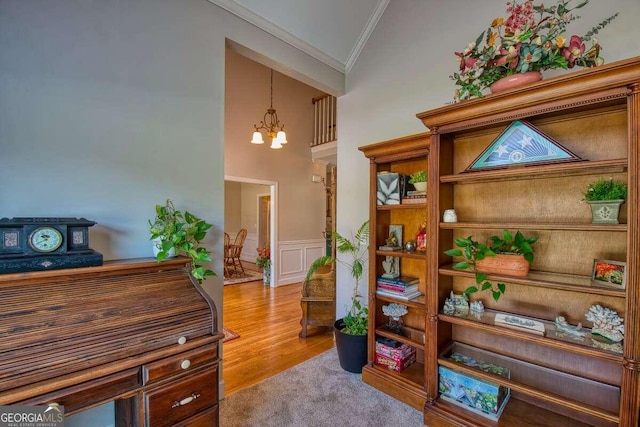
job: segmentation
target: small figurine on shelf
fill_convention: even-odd
[[[399,277],[398,264],[398,258],[391,256],[387,256],[385,260],[381,262],[385,272],[382,277],[391,279],[395,279]]]
[[[382,310],[384,315],[389,317],[389,319],[385,326],[386,326],[386,329],[393,333],[402,334],[403,330],[403,325],[402,316],[408,313],[407,306],[400,304],[394,303],[390,303],[390,304],[382,306]]]
[[[416,240],[416,249],[420,251],[425,251],[426,249],[426,217],[420,225],[419,225],[415,240]]]
[[[582,329],[582,324],[580,323],[574,326],[568,323],[564,316],[557,316],[555,320],[556,332],[559,336],[567,336],[578,340],[583,341],[586,334]]]

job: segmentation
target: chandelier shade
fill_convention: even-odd
[[[284,125],[280,123],[276,111],[273,107],[273,71],[271,68],[270,89],[271,93],[270,106],[267,110],[259,126],[254,124],[254,128],[255,128],[251,142],[253,144],[263,144],[264,142],[261,132],[262,130],[266,131],[268,137],[272,138],[272,143],[270,148],[274,149],[278,149],[282,148],[282,145],[287,143],[286,134],[284,131]]]

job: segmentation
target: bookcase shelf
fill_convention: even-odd
[[[445,183],[457,184],[487,182],[497,182],[513,180],[530,180],[538,178],[565,178],[569,176],[604,174],[608,174],[624,172],[627,170],[627,159],[614,159],[610,160],[588,161],[569,163],[564,163],[548,165],[539,165],[535,166],[474,172],[449,175],[445,175],[440,178],[440,182]]]
[[[452,424],[468,426],[510,425],[509,421],[519,420],[518,425],[536,425],[532,414],[547,410],[573,421],[599,426],[638,426],[640,373],[631,367],[640,364],[640,271],[639,180],[640,158],[638,130],[640,126],[640,58],[633,58],[600,68],[550,79],[534,90],[525,88],[438,108],[417,115],[433,133],[430,147],[428,212],[427,283],[426,301],[428,317],[437,312],[437,321],[429,323],[425,359],[434,362],[425,366],[427,381],[427,401],[435,403],[425,406],[425,424],[440,426]],[[496,302],[487,291],[468,294],[471,301],[482,301],[486,309],[483,314],[448,315],[443,313],[444,300],[452,293],[461,295],[475,280],[474,271],[452,269],[455,260],[443,253],[454,246],[454,239],[472,234],[479,242],[502,229],[525,231],[538,238],[532,269],[526,277],[488,275],[488,281],[505,283],[508,289]],[[471,171],[466,170],[514,120],[524,120],[584,160]],[[497,423],[440,398],[438,366],[445,366],[470,377],[503,385],[511,390],[512,397]],[[582,194],[588,184],[603,176],[627,182],[630,192],[618,224],[591,224]],[[615,310],[624,320],[624,342],[616,344],[593,339],[585,313],[595,304]],[[441,355],[448,345],[479,346],[491,363],[510,368],[511,376],[508,380],[449,360]],[[616,287],[595,286],[590,277],[594,259],[609,259],[626,263],[627,285]],[[546,327],[543,335],[494,323],[497,312],[540,322]],[[561,315],[572,325],[582,323],[585,336],[576,339],[557,332],[554,320]],[[444,209],[455,209],[459,223],[446,223],[441,220]]]
[[[544,346],[558,348],[566,351],[590,356],[619,363],[623,363],[622,354],[607,350],[600,347],[593,347],[598,344],[592,340],[590,336],[590,330],[583,329],[587,334],[583,341],[578,341],[566,336],[559,335],[553,322],[537,319],[545,325],[546,335],[542,336],[527,332],[510,329],[500,326],[495,325],[494,319],[496,312],[489,310],[482,314],[481,318],[477,318],[472,314],[462,316],[448,315],[441,313],[438,315],[439,320],[449,323],[462,326],[486,331],[494,334],[498,334],[536,343]]]
[[[425,350],[428,339],[425,334],[427,322],[427,301],[425,296],[427,292],[427,251],[390,251],[378,249],[388,236],[391,224],[402,226],[403,236],[399,236],[402,243],[416,240],[415,234],[420,224],[426,221],[428,214],[428,203],[420,203],[389,205],[377,205],[377,174],[383,171],[406,175],[410,175],[420,170],[427,170],[430,139],[431,133],[423,133],[387,141],[359,148],[370,160],[370,228],[372,232],[370,237],[368,289],[369,305],[368,364],[363,369],[363,381],[392,395],[421,411],[426,401]],[[419,278],[418,289],[422,295],[409,301],[392,296],[377,294],[377,278],[384,273],[382,262],[390,257],[397,258],[400,276],[411,276]],[[387,338],[410,346],[416,349],[416,361],[400,373],[375,364],[375,347],[377,338]],[[382,306],[391,303],[401,304],[407,307],[408,313],[405,317],[404,335],[393,334],[383,327],[388,318],[382,314]]]
[[[535,85],[444,106],[416,115],[430,131],[359,148],[370,161],[370,221],[375,234],[370,244],[369,269],[369,363],[363,370],[364,381],[423,411],[425,424],[432,426],[511,426],[516,425],[634,427],[640,425],[640,266],[640,68],[640,56],[544,80]],[[483,301],[484,314],[450,315],[443,312],[444,301],[452,294],[460,295],[475,281],[474,272],[454,270],[455,260],[443,253],[455,246],[454,239],[472,234],[479,241],[502,229],[523,230],[538,238],[532,269],[526,277],[489,275],[487,279],[507,284],[507,291],[496,302],[487,291],[469,294],[470,301]],[[523,120],[581,158],[576,161],[466,171],[514,120]],[[497,421],[441,397],[439,367],[446,367],[468,377],[509,387],[511,396]],[[427,199],[425,205],[376,206],[376,176],[381,170],[408,174],[419,168],[428,170]],[[618,224],[591,224],[587,205],[580,200],[587,185],[603,176],[627,182],[628,196]],[[376,277],[380,275],[382,261],[391,256],[399,257],[401,273],[420,277],[421,298],[406,302],[376,295]],[[390,338],[417,348],[417,361],[401,374],[373,364],[376,337]],[[594,304],[612,309],[624,320],[624,341],[618,345],[591,339],[592,324],[584,316]],[[427,245],[425,254],[380,251],[390,224],[403,224],[405,242],[421,220],[426,222]],[[385,331],[381,304],[394,301],[408,306],[405,324],[424,333],[424,342]],[[595,259],[613,260],[625,264],[626,282],[622,287],[594,286],[590,277]],[[448,359],[447,349],[456,346],[474,349],[480,359],[510,369],[508,379]],[[498,312],[543,322],[545,335],[497,325],[493,319]],[[561,315],[572,325],[583,323],[584,341],[557,334],[554,320]],[[443,222],[443,212],[454,208],[459,222]]]
[[[440,222],[440,229],[447,229],[451,230],[458,229],[467,229],[471,230],[476,229],[486,229],[499,230],[508,229],[531,230],[549,230],[584,231],[589,232],[598,231],[610,233],[611,232],[626,232],[628,228],[626,224],[608,224],[564,223],[521,222],[462,222],[450,223]]]
[[[600,287],[593,285],[589,276],[584,276],[531,270],[526,278],[490,274],[487,279],[494,281],[505,282],[552,289],[591,294],[623,298],[626,296],[624,289],[617,289]],[[439,273],[446,276],[452,276],[473,278],[475,273],[471,271],[454,269],[452,264],[439,267]]]

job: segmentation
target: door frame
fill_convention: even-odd
[[[277,235],[277,208],[278,182],[276,181],[265,180],[227,175],[225,175],[223,180],[236,182],[263,185],[270,187],[271,206],[270,209],[270,243],[271,265],[271,270],[270,287],[276,287],[276,278],[279,277],[279,267],[278,246],[276,237]]]

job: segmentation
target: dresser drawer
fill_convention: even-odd
[[[199,412],[213,407],[218,404],[218,368],[216,364],[199,370],[174,381],[144,392],[143,397],[145,409],[146,427],[156,427],[173,426]]]
[[[166,378],[175,374],[180,374],[192,371],[205,364],[217,361],[218,357],[218,343],[213,343],[169,357],[146,364],[142,368],[142,376],[144,385]]]
[[[174,427],[217,427],[219,424],[219,409],[217,405],[215,407],[207,409],[204,411],[192,416],[187,420],[185,420],[175,425]]]
[[[23,405],[44,405],[53,402],[55,402],[65,407],[65,415],[71,415],[81,410],[85,407],[106,402],[128,392],[139,388],[139,369],[133,368],[121,372],[76,385],[49,393],[17,403]]]

